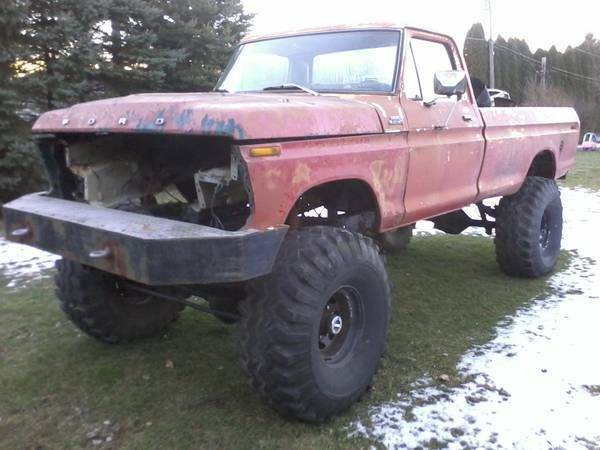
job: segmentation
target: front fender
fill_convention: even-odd
[[[359,180],[365,182],[374,193],[380,216],[380,231],[385,231],[400,226],[405,211],[403,199],[406,183],[406,177],[408,166],[408,148],[405,133],[383,134],[285,142],[277,144],[282,150],[278,156],[251,157],[250,150],[256,146],[240,146],[240,153],[247,166],[254,202],[254,211],[246,227],[257,229],[263,229],[284,224],[292,208],[300,196],[311,188],[334,181],[347,180]]]

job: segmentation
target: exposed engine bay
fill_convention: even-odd
[[[51,195],[100,206],[204,225],[226,230],[237,230],[243,227],[251,213],[251,194],[246,169],[236,149],[226,139],[211,137],[155,135],[111,134],[103,136],[77,135],[61,136],[61,139],[45,139],[40,144],[42,155],[52,184]]]

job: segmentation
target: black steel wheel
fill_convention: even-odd
[[[364,394],[372,380],[384,351],[389,318],[390,290],[383,259],[373,241],[365,236],[340,229],[319,226],[289,232],[279,254],[272,274],[251,283],[249,297],[240,304],[241,317],[241,364],[253,387],[264,401],[285,415],[312,422],[325,421],[347,409]]]
[[[361,309],[363,302],[357,290],[350,286],[342,286],[336,291],[323,308],[319,329],[319,349],[324,360],[329,364],[335,364],[344,358],[353,347],[357,334],[357,330],[361,329],[363,324],[361,322],[363,315]]]
[[[508,275],[533,278],[545,275],[552,271],[555,266],[559,256],[561,247],[563,219],[560,192],[554,180],[537,177],[528,177],[521,188],[516,194],[506,197],[501,200],[497,210],[495,243],[497,260],[502,270]]]

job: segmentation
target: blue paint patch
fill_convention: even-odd
[[[164,132],[165,126],[163,125],[156,125],[155,120],[161,118],[165,119],[165,123],[166,125],[166,120],[164,116],[165,114],[165,109],[162,109],[157,112],[156,118],[150,121],[146,121],[141,117],[136,125],[136,131],[145,132],[143,131],[155,132],[159,133]]]
[[[246,133],[242,126],[236,123],[235,119],[231,118],[227,120],[218,120],[205,115],[201,122],[201,131],[206,134],[230,136],[239,139],[243,139],[246,137]]]
[[[189,126],[192,122],[193,116],[193,109],[186,109],[179,113],[173,114],[172,120],[176,128],[180,130],[184,129]]]

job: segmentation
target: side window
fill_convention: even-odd
[[[423,99],[427,101],[432,100],[436,95],[434,91],[434,74],[439,71],[453,70],[455,66],[446,46],[442,43],[420,39],[412,39],[411,44],[412,50],[420,81]]]
[[[412,46],[409,46],[405,59],[404,64],[403,86],[405,97],[412,100],[423,100],[419,78],[416,67],[412,50]]]

